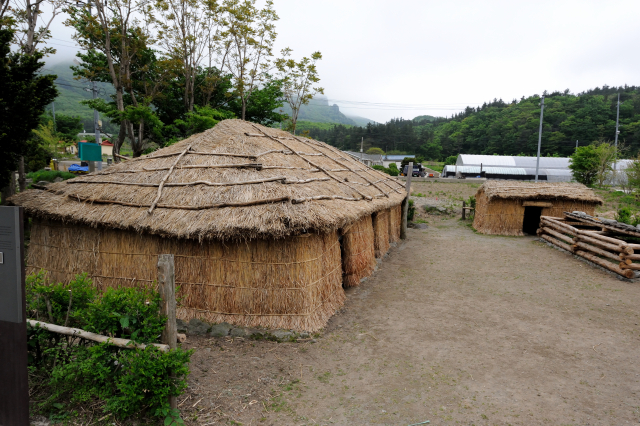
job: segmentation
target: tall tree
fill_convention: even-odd
[[[54,84],[55,75],[42,75],[41,71],[44,65],[42,61],[43,53],[37,51],[30,55],[26,55],[19,52],[11,52],[10,45],[14,35],[14,31],[0,28],[0,83],[0,111],[4,111],[0,116],[0,150],[3,154],[0,158],[0,187],[5,188],[11,181],[11,175],[17,166],[19,157],[27,154],[28,147],[26,142],[29,138],[33,129],[37,127],[40,117],[44,112],[46,106],[54,100],[57,94]],[[3,203],[13,188],[3,191]]]
[[[304,57],[298,62],[291,58],[292,49],[286,48],[281,51],[283,57],[276,60],[276,67],[280,73],[280,77],[283,83],[282,89],[285,101],[290,107],[292,111],[291,120],[291,130],[295,136],[296,130],[296,126],[300,109],[302,105],[307,105],[312,98],[317,94],[324,94],[324,89],[321,87],[314,87],[312,86],[320,81],[315,63],[322,58],[321,52],[315,52],[309,57]]]
[[[260,10],[256,6],[256,0],[225,0],[221,8],[220,21],[223,27],[220,38],[224,46],[228,48],[227,63],[227,68],[233,77],[234,90],[241,102],[241,119],[246,120],[247,106],[254,91],[269,78],[269,72],[272,68],[271,59],[273,55],[273,45],[276,38],[275,23],[279,18],[274,9],[272,0],[266,0],[264,7]]]
[[[75,28],[76,32],[74,39],[89,52],[77,54],[87,66],[81,66],[74,69],[76,75],[92,80],[110,82],[115,90],[115,107],[121,116],[119,136],[114,142],[114,154],[118,154],[126,136],[138,148],[143,142],[135,137],[133,124],[125,115],[125,95],[134,107],[139,107],[138,99],[133,89],[134,81],[133,69],[140,55],[147,51],[153,40],[148,24],[149,20],[140,21],[137,17],[148,18],[148,9],[146,3],[135,0],[91,0],[97,12],[92,14],[91,9],[71,7],[66,11],[70,14],[66,24]],[[139,148],[134,152],[142,152]],[[119,161],[117,155],[114,160]]]
[[[156,12],[153,21],[158,29],[158,42],[164,49],[166,54],[175,59],[183,78],[184,86],[184,102],[186,111],[194,111],[197,76],[202,67],[204,61],[208,55],[210,69],[217,65],[223,70],[226,56],[223,52],[219,62],[214,59],[224,50],[220,46],[218,32],[220,8],[216,0],[203,1],[199,0],[156,0],[154,7]],[[217,81],[215,74],[211,74],[206,82],[210,88],[210,93],[214,91]]]

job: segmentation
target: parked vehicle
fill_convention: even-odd
[[[413,165],[413,170],[412,177],[425,177],[426,173],[424,167],[419,163]],[[405,165],[402,171],[401,176],[407,176],[408,174],[408,165]]]

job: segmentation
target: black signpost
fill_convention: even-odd
[[[23,212],[21,207],[9,207],[1,206],[0,211],[0,426],[29,426],[28,380],[27,369],[27,341],[25,298],[24,245]]]

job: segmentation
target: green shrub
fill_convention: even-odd
[[[640,215],[629,207],[620,207],[618,211],[615,216],[615,220],[619,222],[631,225],[636,226],[640,223]]]
[[[64,180],[71,179],[77,176],[73,174],[68,172],[61,171],[57,171],[39,170],[40,171],[31,172],[27,174],[27,178],[32,179],[34,183],[41,181],[55,182],[53,181],[59,177]]]
[[[178,412],[169,408],[167,396],[181,394],[187,386],[188,364],[192,352],[179,349],[163,352],[151,345],[143,349],[124,349],[105,343],[99,344],[50,332],[39,327],[27,326],[30,375],[39,378],[39,395],[35,396],[34,410],[57,416],[69,415],[76,405],[101,400],[106,413],[112,413],[119,419],[143,414],[165,418],[165,422],[181,423]],[[161,296],[151,289],[111,288],[101,295],[97,293],[86,274],[78,275],[68,284],[56,283],[48,285],[43,271],[27,277],[27,308],[29,316],[60,325],[66,324],[102,335],[126,338],[139,342],[150,343],[157,342],[167,319],[160,314]]]
[[[373,165],[372,168],[383,172],[392,176],[398,176],[399,172],[396,166],[395,169],[391,168],[385,168],[384,166],[378,165]],[[395,166],[395,163],[390,163],[394,166]]]

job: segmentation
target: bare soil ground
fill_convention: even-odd
[[[196,349],[192,360],[189,392],[178,400],[188,425],[242,424],[247,425],[406,425],[427,421],[432,425],[637,425],[640,420],[640,364],[637,360],[640,346],[640,284],[624,282],[529,237],[497,237],[477,234],[458,218],[432,216],[425,219],[431,224],[427,230],[409,230],[409,239],[392,249],[372,278],[350,291],[344,308],[334,316],[321,336],[304,342],[290,343],[190,337],[187,345]],[[456,192],[475,191],[462,185]]]

